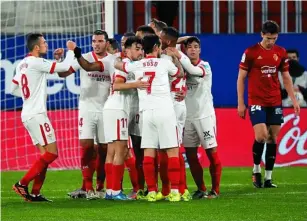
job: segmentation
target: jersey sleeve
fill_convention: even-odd
[[[283,47],[282,51],[282,55],[281,62],[279,68],[280,72],[288,72],[289,70],[289,65],[288,60],[289,60],[285,49]]]
[[[71,64],[74,58],[74,52],[70,50],[70,51],[67,52],[66,57],[63,62],[60,63],[54,62],[41,58],[36,59],[31,62],[31,68],[35,69],[42,72],[43,73],[47,73],[45,72],[52,74],[55,72],[64,72],[69,70],[71,66]]]
[[[22,97],[21,93],[21,89],[19,85],[20,84],[21,76],[20,78],[20,73],[18,72],[16,72],[16,74],[13,78],[12,80],[10,93],[15,96],[20,97]]]
[[[124,62],[123,64],[123,68],[124,72],[127,72],[125,73],[136,71],[143,67],[142,62],[138,61],[134,62]]]
[[[179,68],[176,67],[173,62],[172,62],[168,60],[165,61],[167,66],[168,74],[173,78],[177,77],[180,73],[180,72]]]
[[[74,59],[72,62],[69,70],[74,73],[78,70],[82,68],[81,67],[77,60],[78,59]]]
[[[191,62],[190,60],[184,53],[180,52],[181,56],[180,61],[184,69],[191,75],[195,76],[204,77],[206,73],[204,67],[202,66],[194,66]]]
[[[252,63],[252,52],[248,49],[246,49],[242,56],[241,61],[239,67],[241,69],[246,71],[250,70]]]
[[[205,72],[205,75],[203,76],[212,75],[212,71],[210,66],[208,62],[203,62],[203,61],[199,63],[198,66],[204,68]]]
[[[126,73],[119,70],[115,69],[115,77],[114,81],[116,78],[120,78],[124,80],[125,83],[127,80],[127,74]]]

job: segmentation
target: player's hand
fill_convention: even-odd
[[[175,96],[175,100],[179,102],[183,101],[185,99],[186,95],[187,94],[183,91],[179,91],[181,92],[176,92]]]
[[[296,116],[299,116],[300,112],[300,107],[296,99],[295,99],[293,103],[294,112]]]
[[[74,50],[76,47],[76,43],[70,40],[68,41],[67,41],[66,45],[68,50]]]
[[[299,87],[294,87],[293,90],[294,88],[294,92],[300,92],[300,91]]]
[[[62,48],[58,48],[54,50],[56,51],[53,52],[54,59],[56,60],[60,60],[64,53],[64,49]]]
[[[243,119],[245,119],[246,112],[246,108],[245,104],[239,104],[238,107],[238,115]]]
[[[147,89],[150,85],[151,84],[146,81],[142,81],[143,77],[140,77],[140,79],[139,77],[135,83],[137,88],[141,89],[142,90]]]

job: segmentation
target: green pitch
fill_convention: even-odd
[[[195,200],[188,202],[171,203],[166,201],[153,203],[142,201],[118,202],[102,200],[90,201],[83,199],[74,200],[67,197],[66,193],[75,189],[80,186],[81,175],[79,171],[48,171],[46,181],[42,193],[46,196],[54,201],[53,203],[29,203],[25,202],[11,190],[11,186],[25,173],[21,172],[2,172],[1,175],[1,220],[6,221],[10,220],[15,221],[79,221],[83,220],[88,221],[102,220],[111,221],[140,221],[189,220],[193,221],[200,220],[209,221],[213,220],[220,221],[257,221],[263,220],[270,221],[307,221],[307,167],[293,167],[291,168],[276,168],[273,175],[278,186],[278,189],[256,189],[252,187],[251,180],[251,168],[224,168],[223,171],[221,189],[221,197],[217,199],[207,200]],[[195,191],[195,186],[188,170],[189,192]],[[127,190],[131,187],[126,173],[124,186]],[[209,188],[210,180],[208,170],[206,170],[205,179],[207,185]]]

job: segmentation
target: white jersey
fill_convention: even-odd
[[[91,63],[100,61],[103,71],[86,72],[79,64],[76,59],[73,63],[72,68],[74,72],[79,69],[81,69],[80,76],[80,89],[81,87],[79,102],[79,110],[82,111],[98,112],[102,112],[105,103],[109,95],[110,88],[111,82],[111,76],[114,72],[114,62],[115,56],[108,54],[105,57],[98,59],[94,52],[90,52],[83,55],[84,59]]]
[[[113,109],[122,110],[129,114],[131,105],[132,103],[132,99],[135,95],[135,93],[137,97],[137,93],[136,89],[123,90],[119,91],[114,91],[113,89],[113,85],[115,81],[116,78],[119,77],[123,79],[124,81],[128,83],[134,81],[134,74],[130,72],[130,73],[126,74],[126,73],[119,70],[115,69],[115,71],[111,77],[111,87],[110,94],[105,104],[104,109]],[[124,57],[123,62],[130,62],[130,59]]]
[[[13,83],[15,87],[13,90],[21,90],[21,96],[23,100],[23,106],[21,116],[23,122],[29,119],[38,114],[47,112],[46,102],[47,98],[47,74],[52,74],[56,72],[64,72],[69,70],[71,62],[73,61],[74,54],[73,51],[68,51],[66,58],[62,63],[52,62],[45,59],[39,57],[35,57],[30,54],[21,61],[16,68],[16,74],[13,79]]]
[[[149,81],[150,85],[146,90],[142,90],[138,89],[139,101],[139,111],[153,109],[167,108],[169,107],[173,108],[173,104],[170,91],[169,76],[176,77],[180,73],[179,70],[171,61],[164,59],[149,56],[137,62],[124,63],[125,73],[133,72],[136,80],[142,76],[144,81]]]
[[[209,63],[202,60],[198,61],[197,65],[192,65],[190,61],[186,56],[182,56],[180,60],[184,68],[187,72],[187,76],[186,80],[187,88],[186,104],[187,108],[187,120],[197,119],[201,119],[215,114],[214,110],[213,101],[213,97],[211,92],[212,82],[212,74],[211,69]]]

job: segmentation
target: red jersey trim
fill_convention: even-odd
[[[53,62],[51,67],[50,70],[49,74],[50,72],[50,74],[54,73],[55,68],[56,64],[56,62]]]
[[[19,85],[18,80],[17,82],[14,78],[12,81],[12,82],[17,85]]]
[[[146,56],[146,58],[158,58],[155,56],[149,55],[151,56]]]
[[[198,66],[202,69],[203,73],[202,77],[205,77],[206,71],[205,73],[205,69],[201,66]]]
[[[74,67],[70,66],[69,71],[72,71],[70,72],[75,73],[76,71],[72,68]]]
[[[98,60],[97,56],[94,51],[92,51],[92,55],[95,61],[98,62]]]
[[[125,66],[126,66],[126,62],[124,62],[123,65],[123,69],[125,73],[128,73]]]
[[[248,68],[240,64],[239,67],[240,68],[244,70],[248,71]]]
[[[180,71],[178,67],[177,70],[177,71],[174,75],[170,75],[171,77],[175,77],[179,75]]]
[[[124,82],[126,82],[126,78],[125,77],[120,75],[116,75],[115,78],[120,78],[124,80]]]

